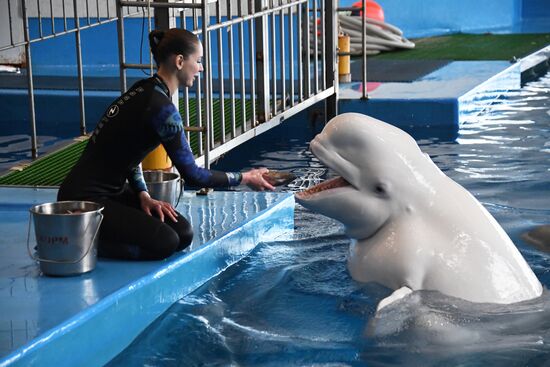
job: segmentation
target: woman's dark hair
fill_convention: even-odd
[[[157,65],[161,64],[170,56],[174,54],[177,55],[181,54],[186,58],[196,51],[199,43],[199,40],[196,35],[189,31],[182,29],[172,28],[165,31],[161,30],[153,30],[149,35],[149,40],[152,54]]]

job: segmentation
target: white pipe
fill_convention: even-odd
[[[372,19],[366,17],[366,25],[365,29],[367,38],[367,42],[366,49],[367,55],[377,54],[381,51],[390,51],[394,49],[411,49],[415,47],[414,43],[403,37],[403,32],[398,28],[392,25]],[[350,52],[361,54],[362,48],[362,40],[363,24],[360,16],[352,16],[339,14],[339,27],[340,33],[348,34],[350,37]]]
[[[403,32],[398,28],[390,24],[369,18],[366,18],[366,23],[372,25],[377,26],[388,31],[396,34],[402,36]],[[363,24],[359,16],[351,16],[343,14],[339,14],[339,19],[352,23],[354,23],[359,26]]]
[[[414,43],[403,37],[403,32],[398,28],[392,25],[372,19],[366,17],[366,22],[365,29],[367,38],[366,51],[366,55],[374,55],[380,53],[380,51],[391,51],[397,49],[411,49],[415,47]],[[362,40],[363,23],[360,16],[352,16],[339,14],[339,32],[350,36],[350,53],[361,55],[363,47]],[[310,27],[310,32],[313,33],[314,27]],[[311,47],[311,52],[314,52],[313,47]]]
[[[393,50],[393,48],[389,46],[380,44],[369,44],[371,43],[367,44],[367,50],[374,50],[385,51],[389,51]],[[360,50],[362,45],[362,44],[358,42],[356,43],[352,43],[350,44],[350,48],[356,48]]]

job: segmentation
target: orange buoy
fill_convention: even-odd
[[[383,22],[384,22],[384,13],[382,8],[379,4],[372,0],[367,0],[366,3],[366,17],[369,18]],[[352,5],[352,7],[358,8],[362,8],[363,4],[363,0],[359,0]],[[359,10],[359,16],[362,16],[363,12]]]

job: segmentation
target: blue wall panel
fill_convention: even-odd
[[[510,27],[521,18],[521,0],[470,0],[452,1],[430,0],[377,0],[384,10],[386,22],[394,25],[402,29],[406,37],[420,37],[460,32],[482,32],[505,27]],[[340,6],[350,6],[356,0],[340,0]]]
[[[116,21],[105,24],[81,31],[81,39],[84,76],[119,76],[118,65],[119,66]],[[61,36],[31,44],[33,70],[36,75],[77,75],[75,39],[74,33]],[[141,44],[142,26],[142,19],[130,19],[125,22],[125,29],[127,62],[139,63],[139,52],[141,47],[144,62],[149,63],[149,49],[146,23],[143,32],[143,45]],[[31,19],[29,24],[31,29],[31,34],[38,35],[38,19]],[[51,30],[51,23],[43,20],[42,30]],[[63,29],[63,19],[56,19],[56,29]],[[139,71],[132,71],[130,75],[145,75]]]
[[[354,99],[356,100],[341,100],[339,103],[339,113],[352,112],[362,113],[384,121],[393,125],[404,129],[414,127],[458,127],[458,105],[456,99],[424,100],[420,99],[408,100],[371,99],[366,102],[362,100]]]
[[[522,0],[522,15],[523,19],[542,18],[550,18],[550,0]]]
[[[81,31],[81,39],[84,76],[103,76],[118,77],[119,73],[118,69],[119,63],[117,35],[117,25],[115,21]],[[32,44],[33,72],[37,75],[77,75],[76,60],[75,38],[74,34],[68,34]],[[126,63],[150,63],[147,22],[140,18],[125,19],[125,41]],[[239,42],[239,25],[233,26],[233,60],[229,60],[228,49],[229,36],[226,30],[222,31],[224,77],[228,78],[230,62],[234,65],[235,77],[240,78],[240,51],[244,52],[244,63],[245,77],[249,78],[250,45],[248,31],[250,22],[244,22],[243,27],[243,43]],[[285,31],[285,63],[280,63],[280,17],[276,15],[275,20],[276,37],[275,42],[275,67],[279,77],[281,72],[281,67],[285,67],[286,78],[288,79],[290,68],[294,66],[294,72],[297,76],[298,45],[297,21],[294,17],[294,62],[290,62],[289,46],[290,42],[290,35]],[[217,78],[219,72],[218,65],[218,43],[219,31],[211,33],[211,48],[213,64],[212,69],[213,77]],[[29,24],[32,37],[39,37],[39,24],[37,18],[32,18]],[[43,36],[48,36],[51,32],[51,23],[49,19],[43,19],[42,24]],[[128,75],[138,77],[148,75],[148,70],[129,70]],[[55,30],[60,31],[64,28],[63,19],[55,19]],[[272,39],[270,35],[268,49],[270,66],[272,61]],[[188,18],[186,26],[189,30],[192,26],[192,19]],[[272,17],[268,17],[268,29],[272,29]],[[288,29],[289,17],[284,17],[285,29]],[[68,22],[69,30],[73,27],[72,23]],[[211,23],[215,23],[214,17]],[[180,23],[178,18],[178,27]]]
[[[79,99],[77,91],[35,91],[35,100],[37,135],[54,136],[58,138],[70,138],[80,135],[80,120]],[[13,90],[0,90],[0,112],[0,130],[2,135],[8,135],[31,134],[27,91]],[[94,129],[103,112],[112,100],[118,97],[121,93],[115,92],[85,92],[85,101],[87,128],[88,133]]]

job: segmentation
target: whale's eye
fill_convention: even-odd
[[[382,183],[379,183],[375,185],[374,191],[379,195],[387,195],[387,187],[386,185]]]

